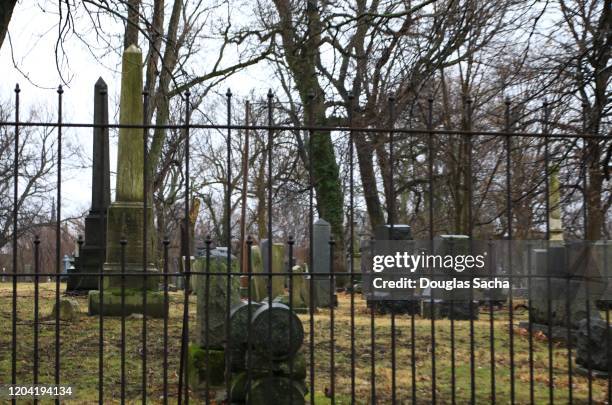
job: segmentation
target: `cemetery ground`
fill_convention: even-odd
[[[77,321],[61,322],[61,383],[72,385],[76,395],[65,403],[92,403],[97,401],[99,318],[87,316],[85,296],[75,298],[80,304],[80,316]],[[339,305],[336,309],[334,322],[336,371],[335,376],[336,402],[343,405],[350,402],[351,351],[350,344],[350,294],[339,294]],[[18,383],[31,383],[33,369],[34,283],[18,283],[17,315]],[[355,294],[355,337],[356,397],[360,403],[368,402],[371,386],[370,376],[371,358],[370,313],[360,295]],[[40,306],[39,351],[40,383],[54,383],[54,361],[55,321],[51,316],[55,295],[55,283],[40,283]],[[499,403],[508,403],[510,394],[510,342],[507,307],[494,311],[495,368],[496,398]],[[120,392],[120,317],[104,317],[104,394],[106,403],[118,403]],[[329,309],[324,309],[315,314],[315,391],[317,405],[330,403],[324,393],[330,385]],[[142,317],[128,316],[126,320],[126,396],[129,403],[139,403],[141,396],[141,345]],[[490,342],[488,305],[480,308],[480,319],[474,322],[477,402],[490,402]],[[431,396],[431,321],[417,316],[415,323],[415,349],[417,392],[418,403],[428,403]],[[377,315],[375,319],[376,329],[376,387],[379,403],[389,403],[391,395],[391,370],[390,315]],[[411,394],[411,321],[408,315],[397,315],[396,320],[397,399],[402,403],[410,403]],[[162,397],[163,319],[147,319],[148,391],[150,403],[159,403]],[[440,403],[451,403],[451,363],[450,320],[436,320],[436,349],[437,395]],[[175,398],[178,376],[183,292],[171,292],[168,325],[168,386],[170,398]],[[458,403],[468,403],[470,392],[470,360],[469,321],[455,321],[455,363],[456,393]],[[11,382],[12,283],[0,283],[0,383]],[[527,331],[514,326],[515,375],[517,403],[529,403],[529,356]],[[536,403],[548,403],[548,342],[544,336],[533,336],[534,386]],[[568,399],[567,350],[564,344],[554,342],[554,393],[556,402],[563,403]],[[584,402],[588,396],[588,379],[573,371],[573,394],[575,402]],[[592,390],[595,403],[604,403],[608,379],[592,379]],[[307,336],[302,349],[308,360],[309,340],[309,314],[300,314]],[[516,300],[515,325],[527,318],[527,310]],[[196,326],[195,295],[190,305],[190,325]],[[201,402],[195,395],[192,401]]]

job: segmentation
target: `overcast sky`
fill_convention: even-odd
[[[0,52],[2,80],[0,80],[0,97],[3,101],[14,100],[14,85],[19,82],[22,118],[30,107],[41,107],[49,111],[51,119],[57,119],[57,87],[61,82],[54,51],[58,35],[57,30],[58,17],[52,1],[20,1],[16,8],[9,26],[9,33]],[[63,122],[92,123],[93,99],[93,87],[99,77],[103,77],[109,87],[109,107],[112,123],[120,90],[120,58],[114,52],[102,57],[93,54],[83,43],[73,37],[63,44],[68,58],[61,66],[62,76],[68,83],[64,86],[63,109]],[[70,216],[88,209],[90,201],[91,170],[69,170],[70,162],[64,162],[65,166],[62,199],[65,215]],[[269,72],[262,64],[234,76],[218,90],[224,92],[226,87],[231,87],[234,94],[245,96],[252,90],[264,95],[269,86]],[[72,139],[81,144],[89,159],[91,159],[91,129],[72,129],[64,132],[68,140]],[[116,169],[116,148],[111,149],[111,171]],[[121,33],[124,27],[118,24],[108,29]],[[78,27],[79,32],[88,32],[89,27]],[[95,37],[89,33],[90,43],[95,43]],[[77,19],[77,26],[84,22]],[[114,189],[114,179],[110,185]]]

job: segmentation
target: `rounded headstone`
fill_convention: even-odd
[[[233,307],[230,314],[231,330],[231,344],[246,344],[248,337],[249,313],[249,303],[242,301]],[[263,304],[256,302],[251,302],[250,312],[251,318],[255,313]]]
[[[612,362],[608,357],[610,353],[606,349],[608,346],[607,338],[612,335],[612,328],[608,325],[606,321],[596,317],[589,319],[582,319],[579,323],[577,336],[576,355],[576,363],[586,368],[607,372],[612,372]]]
[[[59,319],[63,321],[70,321],[77,320],[79,317],[80,309],[78,301],[68,298],[61,298],[59,302]],[[55,318],[57,313],[57,306],[55,303],[52,312],[52,317]]]
[[[251,388],[247,394],[247,403],[251,405],[267,405],[271,404],[280,405],[287,405],[291,404],[298,405],[303,405],[305,402],[304,397],[307,391],[304,383],[286,378],[280,377],[265,377],[267,378],[258,379],[253,382]]]
[[[304,337],[304,331],[302,323],[295,313],[290,310],[286,305],[279,303],[272,303],[272,307],[267,303],[256,310],[253,316],[251,324],[252,330],[252,343],[255,350],[266,358],[274,360],[283,360],[294,356],[302,345]]]
[[[232,369],[238,369],[244,367],[248,341],[249,320],[249,303],[241,301],[232,308],[230,315],[230,339],[231,357]],[[251,302],[250,315],[253,316],[256,311],[262,304],[255,302]]]

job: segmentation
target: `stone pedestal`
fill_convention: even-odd
[[[79,273],[98,273],[102,271],[106,256],[106,241],[104,240],[106,232],[106,213],[90,213],[85,219],[86,237],[86,242],[79,250],[79,255],[75,261],[75,268],[72,270],[67,278],[67,286],[66,290],[72,292],[94,290],[98,288],[99,280],[99,276],[93,275],[82,275]],[[105,232],[98,232],[103,229]]]
[[[121,289],[113,288],[104,291],[104,298],[102,308],[104,316],[127,316],[133,314],[142,314],[145,312],[144,301],[144,295],[146,292],[146,317],[161,318],[165,317],[164,304],[164,296],[163,292],[155,291],[144,291],[141,289],[133,289],[125,290],[124,299],[124,307],[121,303]],[[100,315],[100,290],[89,291],[88,300],[88,315]]]
[[[208,349],[202,347],[196,344],[190,344],[188,351],[187,362],[187,370],[189,377],[189,385],[192,390],[197,391],[202,391],[206,389],[207,381],[207,375],[209,379],[209,387],[218,387],[224,385],[225,373],[225,354],[224,350]]]

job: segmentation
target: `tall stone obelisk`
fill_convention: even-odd
[[[109,139],[108,128],[103,125],[108,125],[108,104],[107,85],[101,76],[95,84],[94,93],[94,114],[93,145],[92,183],[91,207],[85,221],[85,243],[79,250],[79,255],[76,261],[75,271],[68,276],[67,291],[73,292],[94,290],[98,288],[99,277],[95,275],[83,275],[79,273],[98,273],[103,271],[103,266],[106,260],[106,241],[107,211],[110,205]]]
[[[106,262],[103,270],[110,276],[104,278],[104,296],[103,311],[105,315],[118,315],[144,312],[143,299],[146,293],[146,312],[148,316],[163,317],[164,313],[163,296],[158,290],[159,277],[151,259],[153,250],[152,238],[143,241],[144,217],[144,150],[143,130],[139,128],[125,128],[121,127],[119,133],[116,187],[116,197],[108,211],[107,242]],[[132,45],[123,52],[120,106],[120,125],[143,125],[143,109],[142,90],[143,86],[142,69],[142,52],[137,46]],[[100,291],[91,291],[89,297],[89,314],[100,313]],[[145,271],[150,275],[146,277],[132,276],[120,277],[121,272],[131,273]],[[122,269],[122,238],[127,241],[125,248],[125,264]],[[143,255],[145,243],[147,243],[148,260],[146,266],[143,265]],[[121,293],[122,285],[125,292],[124,297],[125,311],[121,306]],[[147,206],[147,223],[152,217],[152,208]],[[154,231],[149,228],[149,235]]]
[[[556,166],[550,171],[549,202],[550,207],[549,218],[550,235],[549,239],[552,241],[563,241],[564,239],[561,215],[561,209],[560,202],[561,200],[560,183],[558,174],[559,170]]]

